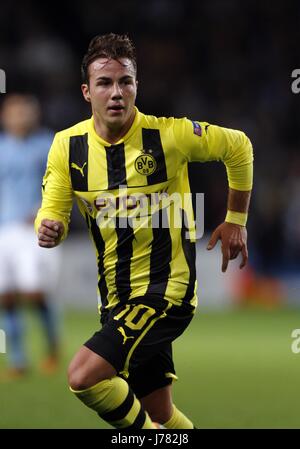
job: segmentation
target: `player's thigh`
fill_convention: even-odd
[[[71,360],[68,370],[68,380],[71,388],[76,391],[85,389],[90,387],[105,379],[108,379],[116,375],[116,371],[112,365],[105,359],[83,345]]]
[[[194,308],[188,304],[183,304],[179,306],[168,304],[163,311],[163,313],[161,313],[151,321],[150,325],[132,354],[129,363],[131,368],[134,368],[139,365],[150,359],[157,354],[163,354],[166,348],[167,347],[171,348],[171,343],[179,337],[187,328],[193,318]]]
[[[165,348],[144,363],[140,365],[129,373],[128,381],[131,387],[141,402],[143,406],[150,416],[153,421],[163,424],[169,420],[172,414],[173,407],[172,406],[172,383],[174,379],[177,379],[172,354],[172,347],[170,343],[165,345]]]
[[[153,421],[163,424],[167,422],[171,418],[173,409],[172,392],[172,386],[170,383],[169,385],[159,388],[155,390],[146,396],[139,399],[140,400],[144,408],[148,413]]]
[[[118,305],[110,314],[102,328],[93,335],[85,344],[85,346],[109,362],[115,369],[117,373],[127,379],[131,372],[136,368],[146,363],[162,350],[183,332],[191,319],[191,314],[185,315],[184,311],[171,312],[172,306],[164,301],[162,303],[156,302],[151,303],[148,297],[146,302],[144,297],[133,300],[128,303]],[[149,372],[153,371],[153,366],[151,366]],[[146,394],[144,391],[140,394]]]
[[[109,315],[105,323],[100,330],[95,333],[84,345],[105,359],[114,366],[117,372],[125,377],[128,375],[129,364],[131,363],[132,357],[136,350],[141,344],[145,336],[150,330],[157,319],[164,316],[164,311],[141,303],[131,303],[119,304]],[[144,360],[148,355],[141,351],[141,359],[138,363]],[[154,352],[160,351],[152,343],[151,347]]]

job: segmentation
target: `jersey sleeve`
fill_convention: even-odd
[[[182,119],[175,119],[174,124],[174,132],[175,144],[177,148],[184,156],[188,162],[194,162],[221,161],[225,164],[230,188],[245,191],[251,190],[253,177],[253,152],[252,145],[248,137],[243,132],[214,125],[204,122],[194,122],[186,118]]]
[[[73,199],[73,195],[68,166],[68,138],[60,138],[56,135],[49,151],[46,171],[42,183],[42,203],[37,215],[35,222],[35,229],[37,233],[42,220],[47,219],[61,221],[64,226],[64,233],[61,240],[65,238],[68,232],[68,228]]]

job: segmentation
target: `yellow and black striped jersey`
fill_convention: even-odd
[[[250,190],[252,186],[252,145],[244,133],[184,118],[159,118],[143,114],[136,109],[135,119],[127,134],[115,144],[111,144],[102,139],[95,131],[93,117],[70,128],[57,133],[49,153],[47,168],[43,181],[43,201],[35,222],[36,231],[44,218],[63,221],[66,238],[73,196],[75,196],[80,210],[87,223],[96,251],[99,274],[98,284],[102,308],[110,308],[121,302],[145,295],[166,300],[176,305],[186,302],[196,306],[195,240],[193,215],[187,166],[187,162],[220,160],[225,163],[230,187],[239,190]]]

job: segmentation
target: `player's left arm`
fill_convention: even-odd
[[[230,260],[236,259],[241,252],[242,260],[240,264],[240,269],[244,268],[248,262],[247,231],[246,226],[251,195],[253,179],[253,151],[251,143],[249,139],[243,132],[215,126],[210,126],[206,128],[206,146],[210,161],[213,156],[216,160],[220,160],[225,164],[226,168],[229,187],[227,203],[227,213],[224,222],[219,225],[213,232],[208,245],[209,250],[213,248],[219,240],[221,241],[222,259],[222,272],[226,271]]]
[[[225,128],[200,122],[192,122],[186,119],[182,119],[175,122],[174,131],[174,135],[177,147],[186,157],[189,162],[196,161],[202,162],[219,160],[223,162],[226,167],[229,189],[227,205],[227,214],[223,223],[218,226],[213,232],[208,245],[208,249],[212,249],[220,239],[221,242],[223,259],[222,264],[222,272],[226,271],[229,261],[236,258],[241,252],[242,256],[242,261],[239,268],[243,268],[247,263],[248,257],[246,225],[253,181],[253,151],[251,143],[249,139],[243,132]]]

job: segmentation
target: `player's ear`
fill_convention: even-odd
[[[86,101],[89,102],[91,101],[90,97],[89,88],[88,84],[85,83],[81,85],[81,87],[82,93]]]

